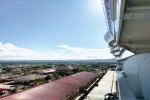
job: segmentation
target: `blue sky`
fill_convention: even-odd
[[[101,0],[1,0],[0,3],[0,49],[2,51],[0,55],[0,59],[29,59],[29,58],[34,59],[85,59],[110,58],[112,57],[109,53],[106,42],[104,40],[104,35],[107,31],[107,29],[103,11]],[[77,57],[78,53],[81,57]],[[105,55],[102,53],[108,53]]]

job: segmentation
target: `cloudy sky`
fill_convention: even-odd
[[[101,0],[1,0],[0,3],[0,44],[0,60],[57,60],[62,59],[60,60],[73,59],[106,59],[113,58],[112,54],[110,54],[107,44],[104,40],[104,35],[107,31],[107,29],[103,11]]]

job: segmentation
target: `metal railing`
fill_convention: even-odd
[[[112,24],[111,21],[112,23],[111,16],[110,5],[110,1],[108,0],[102,0],[102,4],[105,18],[108,31],[111,31],[112,29]]]
[[[108,31],[104,36],[105,41],[108,42],[112,41],[114,39],[112,34]]]

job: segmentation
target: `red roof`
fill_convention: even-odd
[[[78,89],[78,86],[77,85],[69,84],[67,83],[83,83],[88,82],[97,76],[97,74],[92,72],[82,72],[69,76],[65,77],[50,83],[46,84],[30,89],[28,89],[28,90],[13,94],[14,95],[9,95],[5,97],[2,97],[1,100],[59,100],[64,97],[70,94],[77,89]]]
[[[56,82],[65,83],[81,83],[81,81],[75,78],[70,76],[65,76],[67,77],[63,77],[58,80],[56,80]]]
[[[70,76],[63,77],[58,80],[56,80],[57,82],[66,83],[82,83],[87,82],[91,80],[97,76],[97,74],[92,72],[79,72],[81,73],[74,74]]]
[[[24,91],[11,95],[1,98],[1,100],[59,100],[65,96],[66,96],[76,89],[77,89],[77,86],[69,84],[62,84],[57,82],[53,82],[51,83],[45,84],[31,89]]]
[[[97,73],[89,72],[81,72],[76,74],[70,75],[73,77],[83,82],[87,82],[91,80],[97,76]]]

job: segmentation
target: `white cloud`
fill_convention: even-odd
[[[67,45],[59,45],[58,47],[68,50],[84,50],[82,48],[76,47],[70,47]]]
[[[37,51],[24,48],[18,47],[10,43],[2,44],[4,43],[0,42],[0,60],[68,60],[73,59],[71,60],[76,59],[106,59],[113,58],[112,54],[110,53],[108,48],[102,49],[92,48],[91,50],[89,47],[89,49],[77,47],[71,47],[67,45],[60,45],[58,46],[58,50],[52,50],[48,51],[40,52]]]

